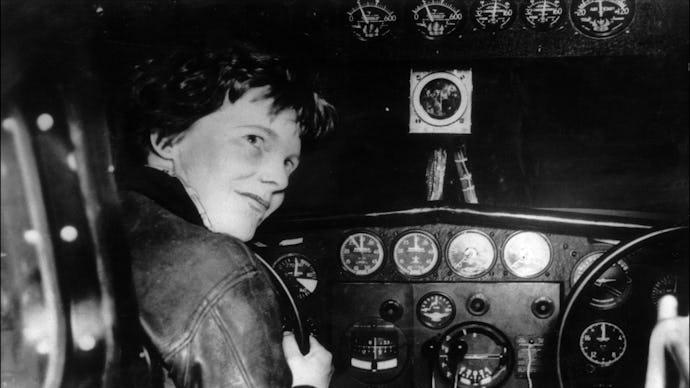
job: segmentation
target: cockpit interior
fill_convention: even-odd
[[[121,230],[116,176],[119,156],[114,150],[126,100],[124,86],[135,65],[150,55],[187,47],[221,47],[236,41],[252,41],[284,55],[311,77],[339,114],[334,131],[316,142],[303,144],[300,166],[291,178],[283,206],[262,224],[247,246],[268,264],[283,289],[284,323],[303,338],[313,334],[333,355],[332,388],[420,388],[645,387],[650,337],[657,322],[659,300],[673,294],[679,316],[688,316],[688,1],[667,0],[140,0],[2,1],[2,387],[118,387],[121,349],[131,334],[119,320],[131,304],[117,263],[128,256]],[[688,372],[667,362],[665,387],[682,387]]]

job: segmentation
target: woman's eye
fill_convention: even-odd
[[[253,145],[260,146],[263,141],[263,138],[259,136],[255,135],[248,135],[245,137],[248,143]]]

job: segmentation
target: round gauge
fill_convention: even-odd
[[[440,373],[445,378],[454,382],[454,387],[484,387],[488,388],[500,386],[509,375],[513,364],[512,353],[509,340],[498,330],[487,324],[475,322],[470,322],[455,326],[446,332],[440,345],[438,357]]]
[[[424,232],[411,232],[405,234],[399,238],[394,247],[393,256],[394,261],[399,272],[408,276],[419,276],[427,274],[438,264],[439,252],[436,242],[432,236]]]
[[[379,0],[365,0],[363,1],[357,0],[357,5],[347,12],[349,25],[352,31],[357,38],[364,41],[370,40],[382,37],[391,32],[391,24],[397,20],[397,15]]]
[[[591,306],[599,309],[610,309],[615,307],[625,300],[630,292],[632,280],[628,273],[629,267],[625,262],[621,260],[609,267],[594,283],[590,291],[591,298],[590,303]]]
[[[482,30],[497,31],[507,28],[514,20],[517,14],[515,0],[478,0],[473,3],[470,12],[476,25]]]
[[[457,77],[451,73],[441,72],[436,72],[426,75],[416,86],[413,95],[413,104],[415,111],[424,122],[436,126],[443,126],[448,125],[456,121],[464,114],[467,107],[467,97],[469,93],[465,84]]]
[[[441,38],[449,35],[464,25],[465,19],[461,9],[443,0],[422,0],[421,4],[417,5],[412,11],[414,24],[423,37],[432,40]]]
[[[605,252],[601,251],[595,251],[597,252],[592,252],[586,255],[581,259],[577,263],[572,271],[571,276],[571,285],[574,285],[584,272],[588,268]]]
[[[439,329],[445,327],[453,320],[456,311],[453,301],[445,295],[437,292],[432,292],[423,296],[418,303],[417,308],[417,316],[421,323],[430,328],[435,329]]]
[[[488,272],[494,264],[496,256],[496,250],[493,242],[490,237],[481,231],[469,230],[460,233],[451,239],[448,248],[447,257],[448,263],[452,271],[461,276],[467,278],[476,278],[481,276]]]
[[[631,23],[634,13],[634,0],[574,0],[570,9],[570,16],[574,27],[580,32],[587,36],[594,38],[607,38],[615,35],[623,31]]]
[[[557,27],[563,19],[564,13],[563,5],[560,0],[528,0],[530,1],[524,4],[521,15],[526,25],[532,29],[539,31],[548,31]]]
[[[370,275],[380,268],[383,263],[384,253],[381,240],[373,234],[363,232],[351,234],[342,244],[340,250],[340,257],[343,268],[355,275],[360,276]]]
[[[597,322],[590,325],[584,329],[580,336],[580,350],[587,360],[601,367],[607,367],[613,364],[623,356],[627,347],[627,341],[624,332],[616,325],[612,323],[603,321],[605,322]]]
[[[292,294],[296,296],[299,300],[303,300],[314,292],[318,283],[318,277],[315,269],[306,256],[294,253],[281,256],[272,266],[286,283]]]
[[[678,287],[678,276],[668,274],[663,276],[656,281],[652,287],[651,292],[651,297],[654,304],[657,304],[661,297],[665,295],[673,295],[677,296],[679,292]]]
[[[510,272],[519,277],[524,278],[531,278],[539,275],[547,269],[551,260],[551,247],[547,239],[544,235],[533,232],[517,232],[508,238],[504,245],[503,252],[503,260],[506,267]]]

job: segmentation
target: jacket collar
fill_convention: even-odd
[[[204,224],[193,202],[190,198],[181,182],[176,178],[156,169],[144,166],[131,170],[123,176],[119,183],[120,190],[127,190],[137,192],[151,199],[167,210],[189,222],[203,227]]]

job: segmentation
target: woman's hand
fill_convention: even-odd
[[[312,336],[309,337],[310,345],[310,350],[307,355],[303,355],[300,351],[293,332],[284,332],[282,344],[285,357],[293,377],[292,386],[306,385],[318,388],[327,388],[333,373],[332,358],[331,353],[327,350]]]

